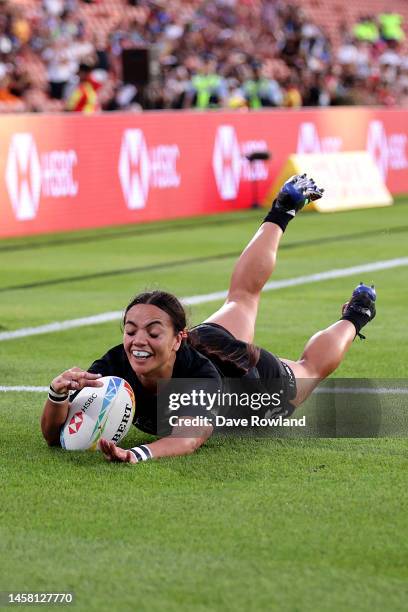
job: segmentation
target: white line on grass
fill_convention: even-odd
[[[0,386],[0,392],[45,392],[49,391],[49,387],[31,386]]]
[[[376,271],[399,267],[408,266],[408,257],[375,262],[346,268],[334,269],[323,272],[277,281],[271,281],[265,285],[263,291],[269,291],[312,283]],[[116,320],[120,320],[123,314],[122,311],[113,311],[76,319],[61,321],[34,327],[23,328],[11,331],[0,333],[0,341],[4,341],[66,330],[79,327],[94,325]],[[218,300],[223,299],[227,296],[227,291],[220,291],[212,293],[186,297],[181,300],[185,305],[193,305],[202,304]]]

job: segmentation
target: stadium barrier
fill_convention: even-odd
[[[6,237],[148,221],[234,210],[251,205],[253,182],[257,182],[260,199],[264,197],[291,154],[334,153],[342,151],[367,150],[372,156],[390,191],[394,194],[408,192],[408,110],[370,109],[361,107],[314,110],[276,110],[240,113],[208,112],[164,112],[137,114],[103,114],[94,116],[64,115],[25,115],[0,117],[0,237]],[[258,159],[251,163],[247,158],[253,152],[271,152],[272,160]]]

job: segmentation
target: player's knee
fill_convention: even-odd
[[[312,358],[305,353],[297,362],[302,367],[303,371],[302,376],[307,379],[324,379],[334,371],[326,366],[329,365],[321,360],[317,360]]]

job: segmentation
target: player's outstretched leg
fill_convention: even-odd
[[[376,314],[375,304],[376,298],[376,293],[374,288],[361,283],[353,292],[350,301],[343,306],[341,319],[326,329],[315,334],[308,342],[299,360],[295,362],[286,359],[282,360],[290,366],[296,378],[298,390],[297,395],[293,402],[297,407],[307,398],[318,384],[338,367],[344,358],[354,339],[358,335],[363,338],[360,332],[363,326],[373,320]]]
[[[260,294],[265,284],[273,272],[280,240],[289,222],[304,205],[323,196],[323,190],[318,188],[312,179],[308,179],[305,175],[298,175],[291,178],[284,184],[263,223],[251,241],[240,256],[234,268],[226,301],[222,307],[205,321],[223,326],[238,339],[249,343],[253,341]]]

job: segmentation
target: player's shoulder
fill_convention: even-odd
[[[127,359],[123,344],[119,344],[111,348],[105,353],[101,359],[107,360],[113,362],[123,363],[123,361]]]

